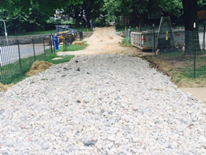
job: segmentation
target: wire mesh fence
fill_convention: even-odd
[[[163,61],[170,65],[171,70],[175,70],[185,76],[189,78],[206,78],[206,29],[205,23],[203,26],[199,26],[199,31],[186,31],[180,27],[171,28],[170,26],[165,25],[159,28],[152,26],[147,26],[146,31],[132,31],[131,34],[128,30],[126,33],[126,40],[131,41],[132,45],[137,47],[142,50],[152,50],[154,54],[153,61]]]
[[[53,42],[53,38],[52,34],[47,36],[41,37],[37,39],[31,38],[30,39],[14,40],[7,45],[5,41],[3,39],[0,43],[0,82],[4,84],[8,84],[10,83],[23,74],[24,74],[29,70],[32,65],[34,61],[39,61],[43,60],[50,55],[56,51],[54,51]]]
[[[205,30],[201,30],[197,31],[185,31],[184,33],[185,37],[184,40],[184,44],[179,45],[178,42],[177,38],[173,32],[172,32],[168,34],[165,33],[159,34],[165,37],[159,38],[155,38],[155,43],[157,44],[153,50],[154,51],[155,51],[154,55],[158,58],[162,60],[166,61],[170,64],[173,65],[174,69],[176,70],[185,76],[189,78],[205,78],[206,76],[206,57],[205,36]],[[171,37],[167,38],[167,35]]]
[[[205,39],[205,30],[202,30],[193,32],[194,34],[194,46],[193,44],[194,48],[193,50],[194,56],[194,78],[198,77],[196,78],[206,77],[206,56]],[[187,52],[186,49],[185,47],[185,52]],[[190,52],[191,54],[193,53],[191,52]]]

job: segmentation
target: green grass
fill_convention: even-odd
[[[17,83],[27,77],[25,75],[30,69],[30,68],[35,60],[34,56],[29,56],[31,57],[21,59],[21,63],[22,69],[20,69],[20,62],[18,61],[15,62],[1,67],[0,70],[1,78],[1,82],[4,84],[8,84],[15,83],[13,84]],[[36,56],[36,60],[43,60],[45,59],[45,55],[44,53]],[[48,55],[49,55],[51,51],[49,49],[45,51],[47,56]]]
[[[127,38],[123,38],[122,42],[119,44],[122,44],[124,46],[133,46],[131,45],[131,41],[130,38],[128,43]]]
[[[44,60],[54,64],[61,64],[59,63],[69,62],[74,56],[75,55],[71,55],[61,56],[62,57],[57,56],[56,52],[55,54],[53,54],[49,56]],[[58,60],[51,60],[54,58],[62,58]]]
[[[175,58],[184,56],[184,52],[182,51],[178,52],[174,52],[162,53],[158,56],[162,57],[161,56],[165,58],[170,58],[170,59],[174,57],[175,57]]]
[[[82,50],[87,49],[85,48],[89,45],[87,44],[83,44],[85,45],[71,45],[66,47],[66,49],[64,49],[64,45],[60,45],[59,48],[60,49],[56,52],[63,51],[75,51]]]
[[[203,79],[204,78],[205,80],[206,76],[206,65],[203,65],[199,67],[196,67],[195,72],[195,78],[202,78]],[[194,78],[194,67],[192,66],[193,67],[182,70],[183,75],[187,77],[188,78]]]

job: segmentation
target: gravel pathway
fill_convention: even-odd
[[[118,155],[175,155],[179,154],[186,155],[195,154],[193,155],[206,154],[206,109],[205,105],[193,98],[189,94],[185,94],[178,90],[168,77],[149,67],[149,63],[139,58],[126,55],[95,55],[93,56],[75,57],[68,63],[53,66],[44,72],[29,78],[17,84],[5,93],[1,93],[0,104],[0,154],[7,155],[27,155],[25,154],[46,155]]]

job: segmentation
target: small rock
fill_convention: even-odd
[[[86,147],[87,145],[87,147],[95,145],[98,140],[88,140],[90,141],[83,142]]]
[[[106,138],[108,138],[108,140],[113,141],[115,141],[115,139],[114,135],[110,135]]]
[[[114,134],[120,129],[116,128],[110,128],[108,132],[108,133],[113,134]]]
[[[202,143],[206,143],[206,137],[204,136],[200,136],[199,138],[199,142]]]

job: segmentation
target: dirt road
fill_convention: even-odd
[[[121,42],[123,38],[115,34],[115,27],[105,27],[103,28],[95,28],[95,29],[92,36],[88,38],[85,38],[84,41],[86,41],[89,46],[84,50],[77,51],[73,52],[59,52],[58,54],[59,56],[64,55],[87,55],[102,54],[111,53],[109,54],[118,53],[127,53],[132,54],[137,52],[138,51],[136,48],[130,47],[123,47],[118,43]]]

